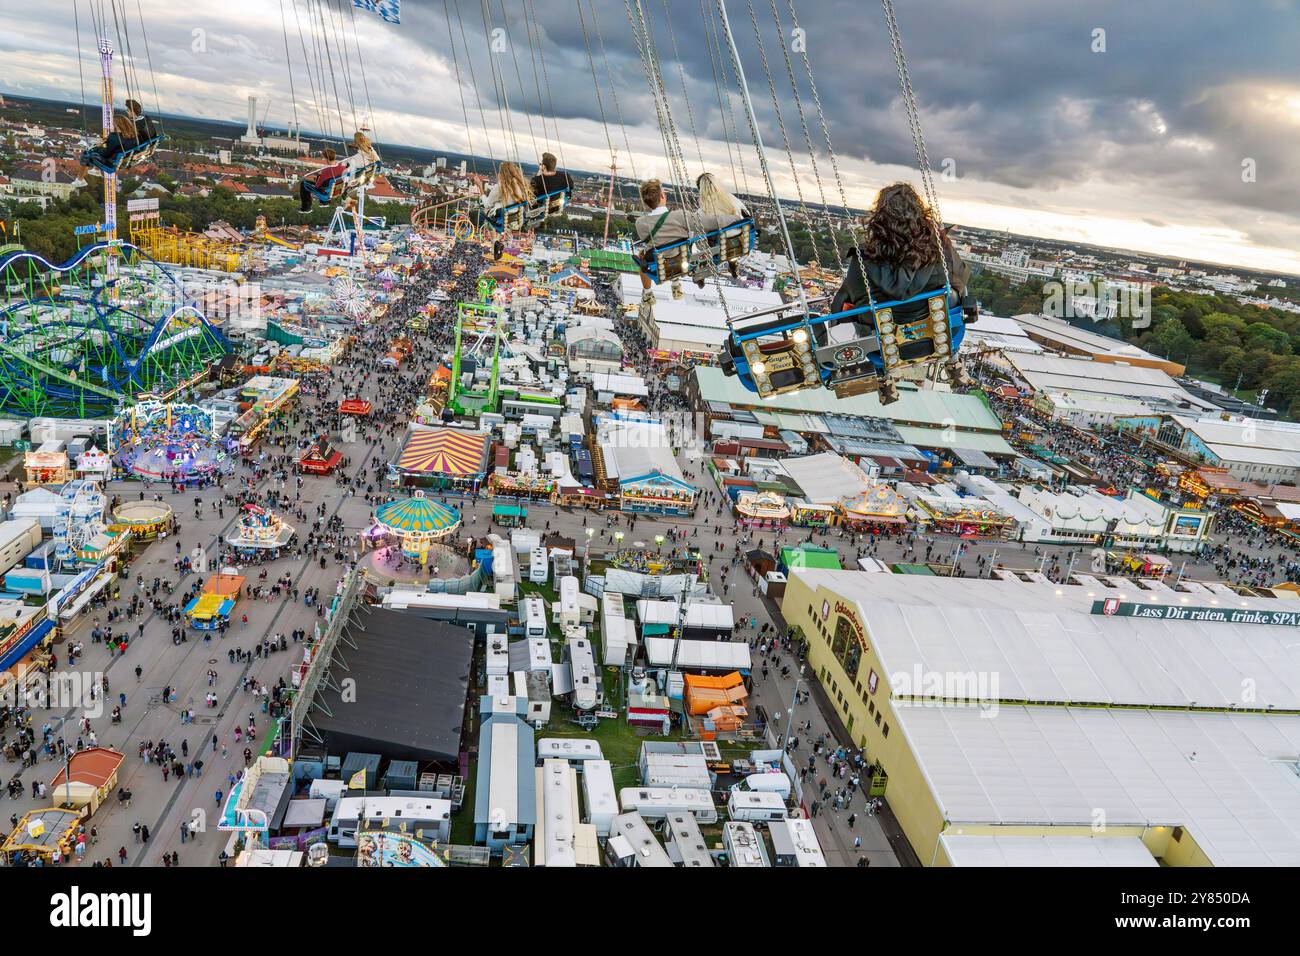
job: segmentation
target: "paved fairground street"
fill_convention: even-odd
[[[236,897],[235,933],[280,942],[285,926],[383,895],[386,937],[403,941],[433,924],[428,883],[374,884],[370,868],[538,869],[549,884],[573,869],[859,869],[871,947],[881,926],[931,931],[911,870],[950,869],[943,927],[969,945],[993,912],[1026,937],[1073,936],[1079,920],[1191,929],[1241,926],[1244,891],[1222,872],[1300,866],[1300,103],[1296,0],[1132,4],[906,3],[335,0],[17,4],[0,2],[0,863],[39,904],[14,898],[21,921],[149,934],[141,909],[202,926],[197,904]],[[663,922],[655,900],[598,910],[626,925]],[[447,926],[505,927],[440,905],[439,944]],[[746,914],[735,937],[751,949],[774,919]],[[1116,874],[1079,891],[1056,880],[1066,869]]]
[[[393,332],[389,321],[364,330],[336,371],[303,379],[297,405],[280,414],[252,455],[208,487],[176,489],[164,482],[112,481],[106,491],[117,500],[160,499],[173,508],[179,530],[136,549],[126,576],[112,588],[112,597],[86,611],[53,648],[63,670],[70,644],[83,646],[73,671],[104,676],[108,689],[103,712],[82,728],[78,709],[31,707],[31,729],[59,743],[30,768],[9,759],[10,772],[22,785],[21,796],[6,803],[12,821],[51,802],[33,795],[32,784],[50,783],[61,765],[58,744],[109,746],[127,755],[118,780],[131,799],[110,798],[89,821],[95,832],[84,858],[69,864],[160,865],[168,855],[184,866],[215,865],[231,839],[212,825],[247,757],[265,752],[274,726],[261,690],[282,683],[301,654],[293,634],[310,635],[321,620],[321,610],[356,557],[357,537],[371,525],[374,504],[394,497],[382,474],[395,453],[414,401],[441,355],[442,335],[416,346],[412,361],[393,374],[377,371],[374,359]],[[709,583],[740,624],[734,638],[754,646],[752,709],[769,714],[769,741],[776,742],[789,722],[799,664],[776,605],[762,596],[740,557],[744,552],[807,542],[836,550],[847,568],[860,557],[948,566],[959,547],[956,575],[987,575],[990,565],[1059,575],[1071,562],[1092,560],[1073,548],[923,535],[875,536],[792,528],[779,531],[742,529],[722,507],[700,451],[708,444],[697,435],[679,436],[681,473],[705,490],[693,517],[633,516],[529,502],[527,526],[583,542],[592,528],[590,555],[596,558],[637,541],[668,556],[697,548],[707,559]],[[859,776],[858,755],[818,682],[808,674],[794,712],[791,747],[801,772],[804,809],[811,815],[828,865],[894,866],[918,863],[885,803],[876,813],[852,781]],[[216,556],[237,523],[240,502],[278,509],[299,532],[291,553],[262,565],[233,564],[265,597],[240,599],[225,631],[215,635],[172,623],[182,598],[207,575],[177,569],[197,549]],[[337,404],[345,397],[364,397],[376,406],[354,443],[333,442],[344,462],[337,476],[301,476],[287,467],[319,433],[338,434]],[[488,534],[495,499],[434,492],[430,496],[460,509],[468,534]],[[1275,560],[1276,554],[1255,538],[1216,536],[1215,541],[1231,548],[1235,564]],[[1215,559],[1194,557],[1175,566],[1189,579],[1216,579]],[[650,410],[669,414],[683,402],[659,386],[652,391]],[[126,653],[113,653],[91,634],[108,631],[129,641]],[[836,776],[830,757],[846,759],[844,776]],[[113,723],[107,713],[120,702],[122,721]],[[127,609],[138,596],[144,608],[132,616]],[[171,591],[153,589],[154,579],[171,584]]]

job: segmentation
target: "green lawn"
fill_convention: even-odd
[[[458,812],[453,813],[451,819],[450,842],[457,845],[471,846],[475,844],[474,807],[477,763],[472,761],[469,774],[465,781],[464,799]]]

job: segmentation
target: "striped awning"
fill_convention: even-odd
[[[487,435],[455,429],[440,428],[412,432],[397,461],[397,469],[412,474],[435,474],[458,478],[481,476],[486,470],[489,439]]]
[[[449,533],[461,525],[461,517],[458,511],[427,498],[418,490],[414,497],[381,506],[376,513],[376,522],[395,533],[436,536]]]

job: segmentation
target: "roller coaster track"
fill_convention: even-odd
[[[8,301],[0,304],[0,407],[31,415],[64,412],[82,415],[109,412],[134,401],[138,394],[177,386],[229,349],[229,341],[195,306],[185,302],[181,285],[171,273],[137,246],[122,242],[98,243],[85,248],[60,265],[25,250],[0,256],[0,277]],[[92,268],[98,252],[125,258],[144,275],[121,275],[110,282]],[[65,278],[85,266],[80,280]],[[52,355],[70,356],[62,365]],[[102,382],[88,380],[96,371]]]

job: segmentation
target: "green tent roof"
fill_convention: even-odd
[[[788,568],[803,568],[837,570],[842,570],[842,565],[837,552],[827,549],[806,546],[799,548],[783,548],[781,552],[782,563]]]

